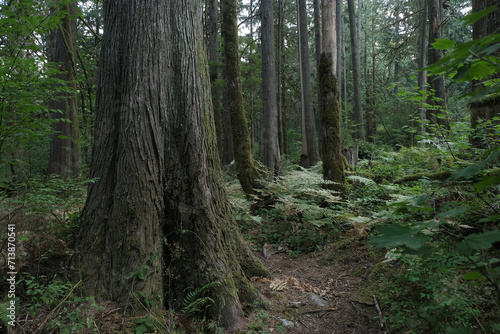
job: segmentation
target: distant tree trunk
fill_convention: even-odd
[[[278,68],[278,76],[279,84],[277,84],[278,119],[279,139],[279,143],[280,151],[282,156],[288,154],[287,146],[286,117],[285,82],[286,84],[285,78],[284,67],[285,57],[283,51],[285,48],[283,35],[284,25],[284,0],[278,0],[278,40],[277,56]]]
[[[245,325],[240,301],[250,302],[259,297],[246,278],[256,275],[267,275],[267,271],[252,254],[240,236],[226,196],[218,157],[209,90],[209,73],[202,33],[202,2],[198,0],[153,1],[149,0],[118,0],[104,2],[104,18],[106,29],[102,44],[96,111],[95,138],[90,176],[99,180],[90,186],[85,206],[73,265],[84,279],[84,291],[100,299],[116,301],[123,312],[141,316],[145,313],[144,299],[154,299],[156,309],[161,307],[165,297],[169,292],[178,306],[189,292],[213,282],[220,282],[209,291],[214,303],[208,310],[208,315],[216,319],[230,331],[236,331],[236,325]]]
[[[221,89],[219,81],[219,64],[220,60],[218,39],[219,35],[218,22],[218,0],[210,0],[208,12],[209,24],[209,58],[211,63],[210,70],[210,77],[212,97],[212,101],[214,116],[217,140],[217,144],[219,156],[222,162],[223,156],[223,123],[221,105]]]
[[[497,6],[495,10],[473,24],[473,39],[479,39],[487,36],[491,34],[500,27],[500,8],[497,0],[472,0],[472,11],[475,12],[482,10],[494,5]],[[495,117],[500,117],[500,97],[496,94],[486,95],[486,97],[470,105],[471,111],[471,128],[476,129],[480,121],[486,121],[491,120]],[[479,138],[475,134],[471,138],[472,144],[476,147],[488,147],[487,143],[479,137]],[[483,87],[482,83],[473,80],[472,85],[473,92]],[[497,73],[492,79],[500,77],[500,74]],[[497,50],[496,56],[498,57],[500,54]],[[494,124],[499,124],[496,120]]]
[[[354,103],[353,111],[354,125],[354,139],[364,141],[363,116],[361,100],[360,64],[360,47],[356,27],[356,20],[354,4],[354,0],[348,0],[348,5],[350,29],[352,56],[353,69]]]
[[[428,103],[434,107],[428,109],[426,117],[430,122],[431,125],[438,125],[448,129],[449,127],[449,118],[446,110],[447,106],[445,86],[444,75],[438,76],[429,76],[428,81],[430,85],[430,89],[434,92],[434,96]],[[443,38],[443,15],[442,0],[428,0],[429,37],[428,44],[428,65],[431,65],[439,61],[443,56],[443,50],[436,49],[431,46],[438,38]]]
[[[372,38],[371,42],[372,54],[372,77],[368,80],[369,70],[365,80],[370,82],[366,90],[366,140],[373,143],[376,130],[374,113],[375,111],[375,81],[376,63],[375,40],[375,0],[372,0],[372,13],[371,32]],[[366,55],[365,60],[366,62]]]
[[[320,2],[323,0],[313,0],[314,10],[314,22],[315,38],[315,42],[316,68],[320,67],[319,66],[320,59],[321,55],[321,14],[321,6]],[[319,83],[319,78],[318,80]],[[319,77],[319,73],[318,76]]]
[[[222,0],[222,34],[224,42],[224,58],[225,64],[224,68],[228,97],[228,105],[231,121],[233,144],[233,151],[235,162],[237,175],[243,190],[247,194],[253,193],[260,175],[254,163],[251,148],[247,122],[244,110],[243,99],[240,75],[240,58],[238,48],[237,2],[236,0]]]
[[[319,160],[319,153],[316,141],[316,128],[314,114],[310,73],[310,67],[307,24],[306,0],[297,0],[298,20],[299,48],[300,69],[302,102],[302,149],[300,166],[305,167],[314,166]]]
[[[421,93],[422,100],[422,104],[419,108],[419,122],[420,120],[419,128],[421,133],[425,131],[426,109],[423,104],[426,103],[427,78],[427,74],[425,70],[423,70],[426,66],[427,40],[427,0],[421,0],[422,13],[421,18],[421,26],[419,38],[419,47],[418,70],[419,68],[418,77],[418,88]]]
[[[342,84],[345,80],[345,76],[342,80],[343,74],[343,58],[342,54],[343,42],[343,29],[342,0],[335,0],[336,4],[336,35],[338,48],[337,55],[337,73],[339,93],[339,105],[342,111]]]
[[[261,48],[262,58],[262,96],[263,104],[261,130],[260,158],[264,165],[268,167],[270,171],[276,175],[280,174],[281,166],[281,161],[278,137],[278,114],[277,105],[276,78],[274,29],[273,6],[273,0],[261,0],[260,10],[261,18]]]
[[[250,132],[250,139],[251,153],[253,157],[255,151],[254,149],[256,133],[255,124],[254,96],[254,92],[253,87],[249,91],[249,110],[248,110],[250,118],[249,124]],[[253,7],[254,9],[253,0],[250,0],[250,4],[249,15],[248,19],[250,28],[250,35],[253,39],[254,33],[253,24],[254,18],[254,14]],[[253,49],[250,47],[249,49],[248,62],[251,67],[255,66],[253,58]],[[261,144],[260,138],[258,143]],[[259,147],[260,152],[261,147]]]
[[[320,110],[319,114],[320,124],[320,146],[322,150],[321,154],[323,162],[323,174],[324,180],[335,182],[337,184],[327,184],[327,187],[334,189],[343,189],[345,182],[344,166],[341,145],[340,126],[341,116],[340,118],[339,93],[336,76],[337,65],[336,10],[336,1],[323,0],[321,9],[322,15],[322,51],[318,71],[320,78]]]
[[[61,93],[58,99],[50,102],[49,108],[53,110],[52,115],[52,119],[64,119],[64,121],[58,121],[54,123],[53,128],[55,131],[51,139],[48,173],[56,174],[63,179],[70,177],[79,177],[81,174],[81,153],[79,140],[79,128],[77,102],[76,75],[76,0],[70,3],[60,4],[57,1],[54,5],[56,9],[56,15],[61,15],[61,24],[59,28],[53,30],[51,34],[51,54],[50,61],[58,64],[60,72],[57,76],[57,78],[66,82],[69,92],[65,93]]]

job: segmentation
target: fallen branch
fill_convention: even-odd
[[[379,318],[380,327],[383,328],[384,328],[383,316],[381,311],[377,300],[375,295],[373,295],[373,298],[377,312],[378,312]]]
[[[324,309],[320,309],[307,311],[305,311],[300,314],[306,314],[319,313],[323,312],[327,313],[329,312],[338,311],[338,308],[328,308]]]

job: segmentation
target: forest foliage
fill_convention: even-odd
[[[431,90],[420,90],[417,84],[418,30],[421,26],[419,1],[363,1],[361,45],[363,107],[373,112],[376,131],[365,141],[355,141],[352,108],[353,85],[351,77],[340,74],[338,79],[342,114],[342,144],[344,148],[359,147],[358,164],[346,168],[347,189],[341,193],[328,190],[321,176],[322,163],[307,169],[299,167],[301,145],[300,86],[296,6],[295,1],[282,0],[282,36],[286,46],[283,50],[278,82],[283,83],[286,147],[282,175],[268,175],[262,166],[263,183],[252,196],[243,195],[231,165],[224,166],[228,193],[240,229],[256,251],[266,244],[284,248],[291,256],[324,252],[328,245],[339,247],[353,238],[383,249],[385,257],[370,275],[366,287],[375,290],[385,305],[386,322],[392,333],[424,332],[461,333],[500,333],[500,150],[500,117],[497,102],[494,116],[471,127],[470,108],[484,100],[497,101],[500,93],[500,31],[472,41],[471,25],[497,8],[472,13],[468,1],[449,0],[443,37],[431,45],[444,51],[444,58],[426,68],[432,74],[445,76],[448,97],[446,110],[429,102],[436,98]],[[49,102],[68,89],[55,75],[60,67],[48,61],[49,34],[67,13],[54,11],[44,0],[0,1],[0,228],[5,252],[8,224],[15,223],[19,238],[19,274],[17,283],[19,312],[30,320],[31,329],[68,333],[78,331],[99,331],[99,316],[108,312],[105,305],[79,293],[81,283],[66,265],[73,249],[80,222],[78,217],[85,201],[86,185],[97,181],[88,179],[99,54],[102,32],[102,1],[79,0],[78,29],[77,88],[84,177],[64,180],[47,173],[52,123],[68,120],[50,118]],[[240,35],[241,81],[252,150],[257,161],[262,101],[259,26],[257,1],[240,1],[238,8]],[[204,311],[212,300],[205,292],[221,283],[214,282],[190,293],[175,312],[201,318],[199,325],[213,332],[217,325],[204,318]],[[179,330],[172,321],[169,328],[155,313],[130,325],[136,332]],[[430,124],[422,130],[419,115],[420,108],[433,109],[437,115],[452,119],[448,127]],[[8,304],[6,273],[1,271],[0,324],[4,326],[9,320],[5,311]],[[343,40],[345,73],[351,73],[349,32]],[[312,5],[308,10],[310,21],[309,45],[314,45]],[[485,86],[480,90],[471,91],[471,84],[479,80]],[[317,86],[313,84],[314,108],[318,110]],[[317,82],[318,72],[313,65],[312,82]],[[343,21],[346,33],[350,27],[347,16]],[[209,66],[221,69],[224,60]],[[223,78],[212,84],[224,86]]]

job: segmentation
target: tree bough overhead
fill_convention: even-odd
[[[180,303],[189,292],[213,282],[221,282],[211,289],[211,298],[215,301],[208,311],[210,316],[218,320],[227,329],[233,331],[244,324],[241,301],[252,301],[260,297],[246,278],[257,275],[267,276],[268,272],[252,254],[240,236],[225,193],[216,144],[216,138],[210,101],[208,68],[202,33],[202,0],[155,1],[122,0],[104,2],[105,33],[102,47],[96,111],[96,124],[90,176],[99,180],[90,186],[83,213],[74,266],[80,272],[85,274],[83,291],[100,299],[116,301],[121,308],[133,314],[145,314],[145,299],[154,301],[154,308],[159,309],[169,300]]]

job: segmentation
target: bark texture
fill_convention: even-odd
[[[434,98],[430,99],[428,103],[435,107],[427,109],[426,116],[431,125],[439,125],[445,128],[449,128],[449,118],[446,110],[447,106],[445,84],[445,80],[443,75],[438,76],[429,76],[428,80],[431,90],[434,94]],[[428,50],[427,61],[429,66],[439,61],[443,56],[443,50],[433,48],[431,44],[435,42],[438,38],[443,39],[443,15],[442,0],[428,0],[428,21],[429,27]]]
[[[83,212],[74,265],[84,275],[86,292],[99,298],[116,301],[122,309],[138,313],[145,313],[143,296],[153,299],[160,308],[167,298],[180,304],[188,292],[212,282],[221,282],[210,292],[214,302],[208,313],[230,331],[244,325],[240,301],[259,298],[246,279],[255,275],[267,275],[267,271],[251,253],[239,234],[224,189],[216,143],[216,136],[209,92],[209,75],[202,33],[202,2],[198,0],[157,1],[152,0],[105,1],[104,12],[105,24],[96,109],[96,126],[90,177],[100,179],[91,185]]]
[[[244,110],[243,99],[240,76],[240,60],[238,48],[237,4],[237,0],[222,0],[222,34],[224,42],[225,80],[226,78],[228,107],[231,120],[233,147],[233,151],[237,174],[239,180],[243,190],[247,194],[252,194],[257,186],[257,180],[261,177],[254,163],[252,155],[247,122]]]
[[[268,167],[270,171],[276,175],[280,174],[281,166],[281,161],[279,143],[278,113],[276,83],[276,68],[275,59],[273,5],[273,0],[261,0],[261,6],[260,10],[261,14],[262,68],[262,98],[263,104],[261,129],[260,158],[264,165]]]
[[[53,110],[51,117],[56,120],[61,120],[54,123],[53,128],[55,132],[52,136],[51,140],[48,172],[59,175],[63,179],[70,177],[79,177],[81,174],[81,154],[79,140],[79,128],[77,102],[76,75],[76,2],[74,2],[64,4],[54,3],[55,11],[58,16],[62,13],[61,26],[51,32],[51,50],[50,61],[56,63],[60,71],[57,78],[66,82],[68,92],[60,94],[57,99],[49,103],[49,108]]]
[[[494,5],[498,6],[495,10],[473,24],[473,39],[479,39],[487,36],[493,33],[500,25],[500,8],[497,0],[472,0],[472,11],[475,12],[482,10]],[[473,129],[476,129],[480,121],[486,121],[494,118],[500,116],[500,94],[492,94],[472,104],[471,105],[471,125]],[[481,136],[474,134],[471,139],[473,145],[477,147],[487,147],[486,143],[481,140]],[[476,90],[484,86],[479,82],[475,81],[472,84],[472,90]],[[498,73],[493,77],[491,79],[500,77]],[[496,52],[497,58],[500,54],[500,52]],[[490,135],[494,131],[489,131]],[[498,124],[497,120],[494,124]]]
[[[319,76],[320,100],[320,111],[319,115],[320,123],[320,147],[322,148],[323,174],[324,180],[334,182],[325,185],[330,189],[343,190],[345,182],[345,178],[343,158],[341,147],[341,131],[340,116],[339,93],[336,76],[337,68],[337,47],[336,20],[336,3],[333,1],[323,0],[322,3],[322,51],[318,70]]]
[[[302,105],[302,148],[300,165],[307,168],[314,165],[320,160],[316,135],[316,129],[313,105],[312,94],[310,63],[308,39],[306,0],[297,0],[298,20],[299,46],[299,56],[301,83]]]
[[[360,68],[360,52],[359,37],[357,32],[355,11],[354,4],[354,0],[347,0],[348,4],[349,20],[349,25],[350,29],[353,70],[353,86],[354,94],[353,98],[354,102],[353,111],[354,139],[364,141],[364,135],[363,114],[361,100],[361,91]]]
[[[219,68],[220,60],[218,36],[219,38],[218,19],[218,0],[210,0],[209,3],[208,15],[209,23],[208,21],[209,35],[209,59],[211,63],[210,70],[210,77],[213,109],[215,125],[216,128],[217,142],[219,157],[222,162],[223,156],[223,125],[221,99],[221,89],[219,80],[220,78]]]

